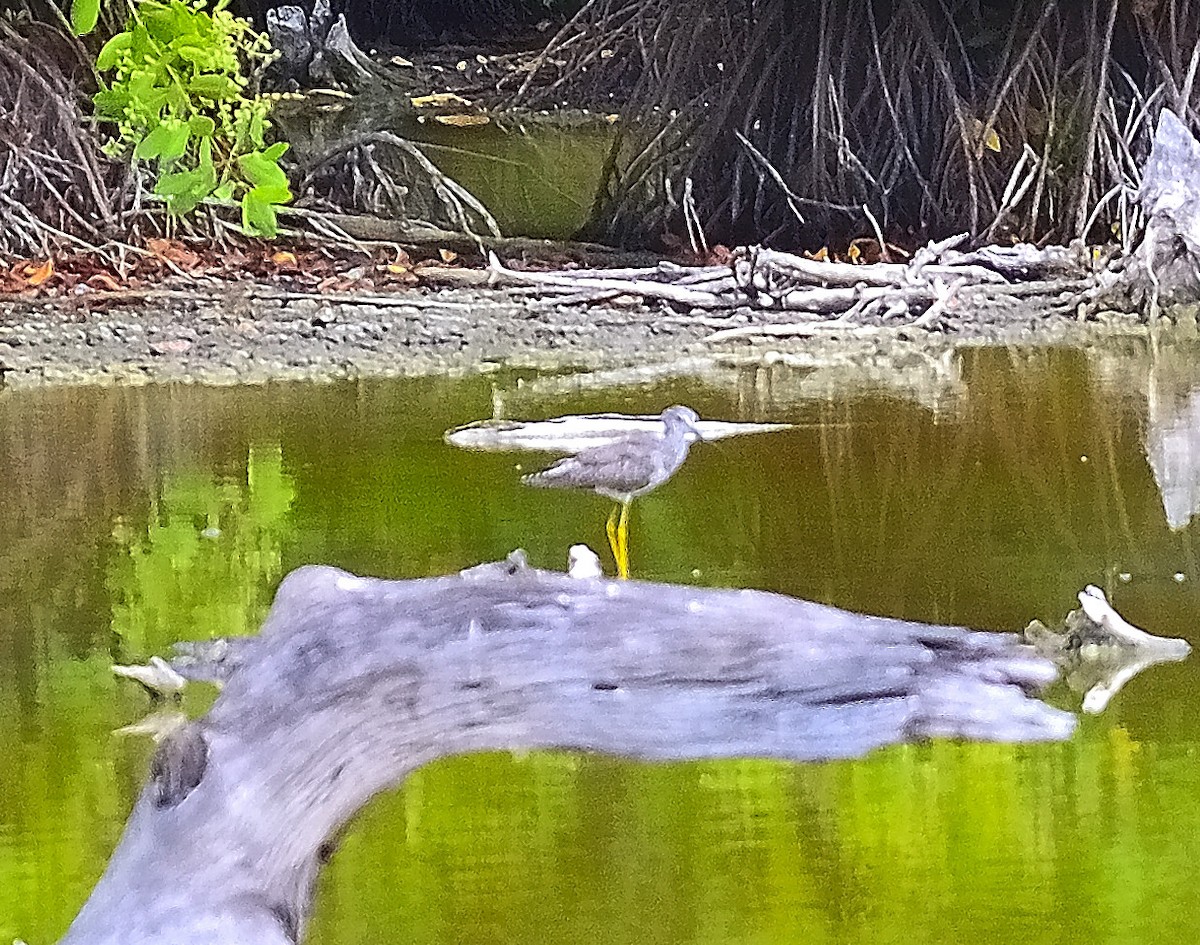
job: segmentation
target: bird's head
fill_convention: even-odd
[[[661,418],[665,426],[668,438],[682,434],[687,442],[695,442],[701,440],[703,436],[698,426],[700,417],[692,408],[681,405],[673,405],[662,412]]]

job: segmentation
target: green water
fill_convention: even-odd
[[[54,942],[102,870],[145,772],[150,741],[114,731],[142,717],[146,697],[112,679],[107,667],[165,650],[171,641],[254,630],[282,573],[311,561],[397,578],[441,573],[525,547],[536,565],[558,566],[575,540],[603,549],[606,503],[590,496],[528,490],[517,479],[529,456],[462,453],[442,444],[444,429],[491,413],[495,388],[530,416],[591,409],[651,411],[684,400],[709,417],[794,421],[792,432],[698,446],[677,478],[634,506],[632,553],[635,576],[708,584],[759,586],[872,612],[1015,631],[1031,618],[1060,619],[1085,583],[1102,584],[1128,619],[1155,632],[1199,640],[1200,578],[1195,526],[1170,530],[1145,445],[1184,416],[1187,391],[1200,384],[1200,352],[1187,344],[1165,352],[1131,341],[1110,351],[970,352],[921,385],[824,388],[809,370],[754,371],[726,383],[684,382],[541,400],[511,377],[237,389],[165,388],[0,394],[0,941]],[[1046,746],[930,745],[890,748],[860,762],[802,766],[744,761],[648,766],[580,755],[493,755],[447,760],[423,771],[363,814],[324,875],[311,942],[463,945],[715,943],[1196,942],[1200,926],[1194,863],[1200,862],[1197,659],[1145,672],[1067,744]]]
[[[571,239],[588,223],[599,191],[605,166],[614,143],[614,130],[599,119],[583,126],[557,128],[545,122],[527,129],[512,128],[500,129],[493,125],[455,129],[430,122],[407,131],[411,139],[423,142],[425,152],[441,171],[462,185],[489,209],[504,234],[556,239]]]
[[[282,138],[293,142],[296,156],[302,161],[313,159],[332,142],[359,135],[366,129],[389,131],[418,144],[428,159],[481,202],[493,216],[504,235],[562,240],[573,238],[589,222],[616,139],[616,129],[598,114],[515,114],[481,126],[455,127],[437,122],[433,112],[415,117],[407,98],[365,96],[335,108],[314,107],[312,103],[290,104],[275,112]],[[373,155],[384,171],[402,184],[414,172],[410,160],[389,147],[377,147]]]

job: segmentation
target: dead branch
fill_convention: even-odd
[[[718,333],[709,340],[723,340],[754,335],[805,335],[821,331],[823,323],[840,327],[887,324],[929,329],[956,306],[1021,298],[1027,301],[1041,296],[1060,305],[1065,294],[1078,301],[1096,302],[1113,283],[1100,277],[1104,270],[1094,270],[1083,247],[988,247],[965,254],[955,249],[963,237],[956,237],[921,248],[908,263],[847,264],[818,260],[760,247],[740,249],[729,265],[702,267],[659,266],[624,270],[570,270],[530,273],[506,269],[493,254],[488,268],[499,281],[534,286],[549,297],[601,291],[710,312],[755,311],[786,314],[801,321],[782,327],[776,318]]]

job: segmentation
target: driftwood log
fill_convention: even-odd
[[[1143,671],[1158,664],[1184,660],[1191,654],[1191,646],[1186,640],[1156,636],[1130,624],[1113,608],[1101,588],[1089,585],[1078,596],[1080,607],[1068,614],[1059,628],[1051,629],[1038,620],[1032,621],[1022,633],[1023,639],[1059,666],[1068,685],[1073,691],[1083,694],[1082,707],[1084,712],[1095,714],[1102,712],[1126,683]]]
[[[217,647],[210,662],[193,654],[173,664],[186,676],[220,679],[225,688],[208,715],[166,736],[111,863],[64,939],[64,944],[283,945],[301,940],[315,880],[337,834],[368,800],[434,758],[487,749],[563,748],[605,752],[653,761],[729,757],[807,760],[858,756],[881,745],[931,737],[1018,741],[1063,739],[1073,731],[1075,718],[1031,696],[1056,675],[1052,665],[1010,636],[866,616],[763,592],[579,579],[528,568],[516,552],[509,560],[445,577],[406,581],[364,579],[327,567],[304,567],[284,579],[260,636]]]

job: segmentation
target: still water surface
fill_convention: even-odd
[[[0,941],[54,942],[107,862],[146,769],[150,740],[116,731],[144,715],[145,696],[110,677],[111,663],[143,660],[177,640],[254,631],[282,574],[312,561],[395,578],[441,573],[525,547],[535,565],[560,567],[573,541],[603,549],[607,503],[595,497],[522,488],[518,473],[540,457],[466,453],[443,445],[445,429],[492,413],[494,401],[525,417],[602,408],[648,412],[682,401],[715,418],[793,421],[791,432],[698,446],[677,478],[633,507],[634,575],[674,581],[763,587],[863,611],[1006,630],[1063,617],[1085,583],[1101,584],[1128,619],[1157,633],[1200,640],[1200,563],[1190,510],[1199,504],[1200,434],[1200,349],[1127,343],[1091,352],[982,350],[914,370],[924,379],[829,388],[815,371],[779,367],[726,378],[571,394],[572,386],[513,376],[242,389],[161,388],[0,393]],[[1200,780],[1196,659],[1138,677],[1067,744],[1050,746],[928,745],[891,748],[862,761],[802,766],[751,761],[653,766],[568,754],[490,755],[449,760],[425,769],[358,819],[323,879],[312,942],[413,942],[431,945],[724,943],[1187,942],[1200,941]]]

